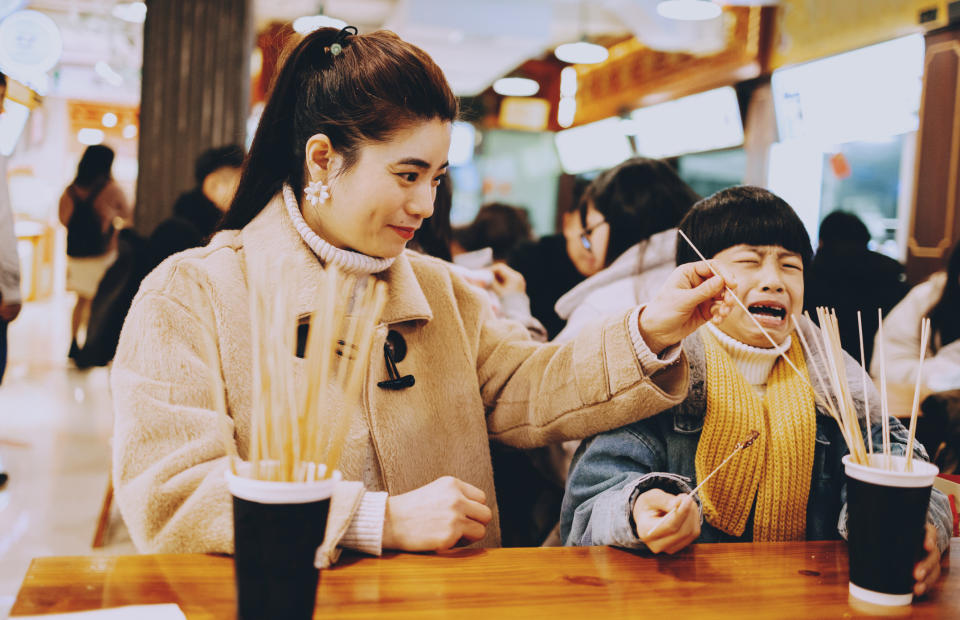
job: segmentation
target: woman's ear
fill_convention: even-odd
[[[326,183],[333,171],[338,156],[334,149],[328,136],[322,133],[314,135],[308,139],[305,149],[305,165],[309,177],[308,182],[319,181]]]

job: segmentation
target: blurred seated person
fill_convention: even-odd
[[[452,248],[454,257],[462,253],[478,251],[487,248],[491,248],[494,261],[506,261],[521,243],[533,241],[532,229],[526,209],[496,202],[482,205],[473,221],[468,225],[453,231],[453,243]]]
[[[544,325],[549,339],[553,339],[563,328],[566,321],[555,312],[555,304],[560,297],[589,276],[599,271],[592,254],[583,245],[581,238],[583,230],[579,210],[580,199],[589,182],[578,180],[574,185],[570,208],[561,215],[561,233],[542,237],[535,241],[521,243],[508,260],[508,264],[524,277],[533,316]]]
[[[683,402],[656,415],[584,441],[573,462],[563,505],[561,529],[566,545],[611,545],[660,553],[676,553],[692,543],[824,540],[846,538],[845,481],[841,459],[848,451],[839,424],[817,403],[814,390],[826,398],[824,387],[809,366],[825,364],[819,349],[805,350],[790,318],[799,315],[803,307],[804,269],[812,255],[809,238],[801,220],[786,202],[764,189],[735,186],[698,202],[679,225],[735,292],[777,346],[772,348],[763,333],[727,292],[715,305],[691,303],[691,292],[720,280],[686,243],[677,244],[676,269],[659,293],[640,312],[637,337],[663,362],[687,365],[689,390]],[[939,577],[941,553],[949,547],[952,519],[946,497],[935,489],[930,497],[923,554],[915,569],[915,594],[923,594]],[[716,469],[753,428],[761,432],[754,442],[701,487],[695,501],[688,493]],[[874,386],[853,379],[848,386],[859,417],[864,419],[864,387],[870,391],[869,401],[879,402]],[[893,454],[904,454],[908,431],[894,418],[889,419]],[[860,377],[862,370],[852,358],[844,358],[847,377]],[[807,343],[814,337],[814,325],[800,316]],[[878,419],[873,425],[875,446],[881,443],[883,433]],[[924,446],[915,444],[915,457],[926,460]],[[789,358],[804,378],[799,377],[780,357]],[[675,318],[692,314],[682,325]]]
[[[812,317],[816,317],[816,308],[822,306],[833,308],[838,316],[842,348],[855,359],[860,360],[860,342],[857,320],[857,310],[861,311],[863,330],[864,358],[868,368],[872,357],[874,335],[878,326],[877,307],[886,315],[904,296],[908,290],[903,266],[894,259],[868,249],[870,234],[866,226],[854,213],[835,211],[826,216],[820,225],[818,249],[808,271],[806,284],[805,307]]]
[[[590,266],[596,269],[587,279],[562,296],[556,303],[556,312],[567,323],[555,340],[562,342],[573,338],[587,325],[650,299],[673,269],[677,241],[676,226],[699,197],[676,173],[672,167],[660,160],[633,158],[601,174],[588,187],[580,203],[580,216],[584,227],[579,240],[590,256]]]
[[[173,215],[158,225],[151,237],[156,265],[172,254],[189,248],[202,246],[212,234],[229,206],[238,185],[244,156],[243,149],[237,145],[227,145],[206,150],[195,161],[195,187],[179,196],[173,206]]]
[[[454,263],[451,245],[462,252],[462,247],[454,239],[455,235],[450,223],[453,191],[449,175],[443,175],[439,180],[436,190],[433,215],[425,220],[410,242],[410,248],[446,261],[452,270],[486,293],[496,316],[516,321],[524,325],[535,341],[547,341],[547,333],[543,325],[531,315],[530,301],[525,292],[526,285],[523,276],[496,258],[498,253],[487,246],[478,252],[472,258],[483,256],[482,260],[471,266]],[[525,223],[528,237],[530,229],[525,210],[517,209],[522,214],[516,217]],[[503,251],[504,235],[495,240],[498,250]]]
[[[883,349],[887,382],[914,386],[920,365],[920,324],[922,318],[929,317],[931,321],[931,336],[926,346],[921,378],[927,392],[938,392],[960,389],[960,243],[957,243],[949,256],[946,270],[935,273],[927,280],[912,288],[903,300],[893,308],[883,321]],[[880,359],[875,357],[870,368],[871,375],[877,380],[880,376]],[[880,347],[880,333],[876,338],[876,346]]]

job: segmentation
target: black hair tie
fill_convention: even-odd
[[[342,53],[343,48],[347,41],[347,37],[353,35],[357,35],[358,31],[356,27],[352,26],[346,26],[340,30],[336,36],[334,42],[329,47],[330,54],[335,57]]]

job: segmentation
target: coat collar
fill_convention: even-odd
[[[241,232],[243,243],[246,275],[249,280],[251,274],[263,273],[266,277],[273,273],[288,272],[297,283],[297,295],[294,306],[298,316],[312,312],[317,308],[324,278],[324,268],[316,256],[296,230],[283,206],[282,197],[279,193]],[[415,320],[430,321],[433,317],[430,306],[406,252],[400,255],[389,269],[376,276],[389,283],[387,301],[381,320],[382,324],[391,324]]]

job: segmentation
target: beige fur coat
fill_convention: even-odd
[[[399,365],[401,374],[414,374],[416,386],[398,392],[379,388],[377,382],[389,378],[382,355],[372,355],[362,398],[363,418],[357,417],[341,465],[346,480],[359,480],[372,442],[383,489],[394,495],[410,491],[447,474],[482,488],[495,515],[480,545],[498,546],[499,532],[488,438],[525,449],[587,436],[647,417],[681,402],[686,394],[687,364],[640,363],[629,336],[626,314],[586,330],[565,345],[533,343],[522,325],[493,318],[486,300],[439,261],[407,250],[380,277],[389,284],[388,299],[373,351],[381,351],[388,329],[399,331],[407,343],[407,356]],[[242,230],[217,233],[209,245],[172,256],[146,278],[126,318],[112,372],[115,414],[113,475],[117,502],[135,544],[143,552],[232,552],[232,505],[223,475],[227,465],[209,383],[221,376],[239,456],[246,457],[250,435],[252,369],[247,275],[252,265],[274,268],[282,258],[304,284],[295,302],[298,315],[310,312],[324,278],[323,268],[293,227],[278,197]],[[335,494],[324,547],[333,548],[345,530],[363,492],[360,483],[343,483]],[[218,346],[218,364],[205,363],[201,342],[212,337]],[[187,291],[197,277],[203,281],[202,304]]]

